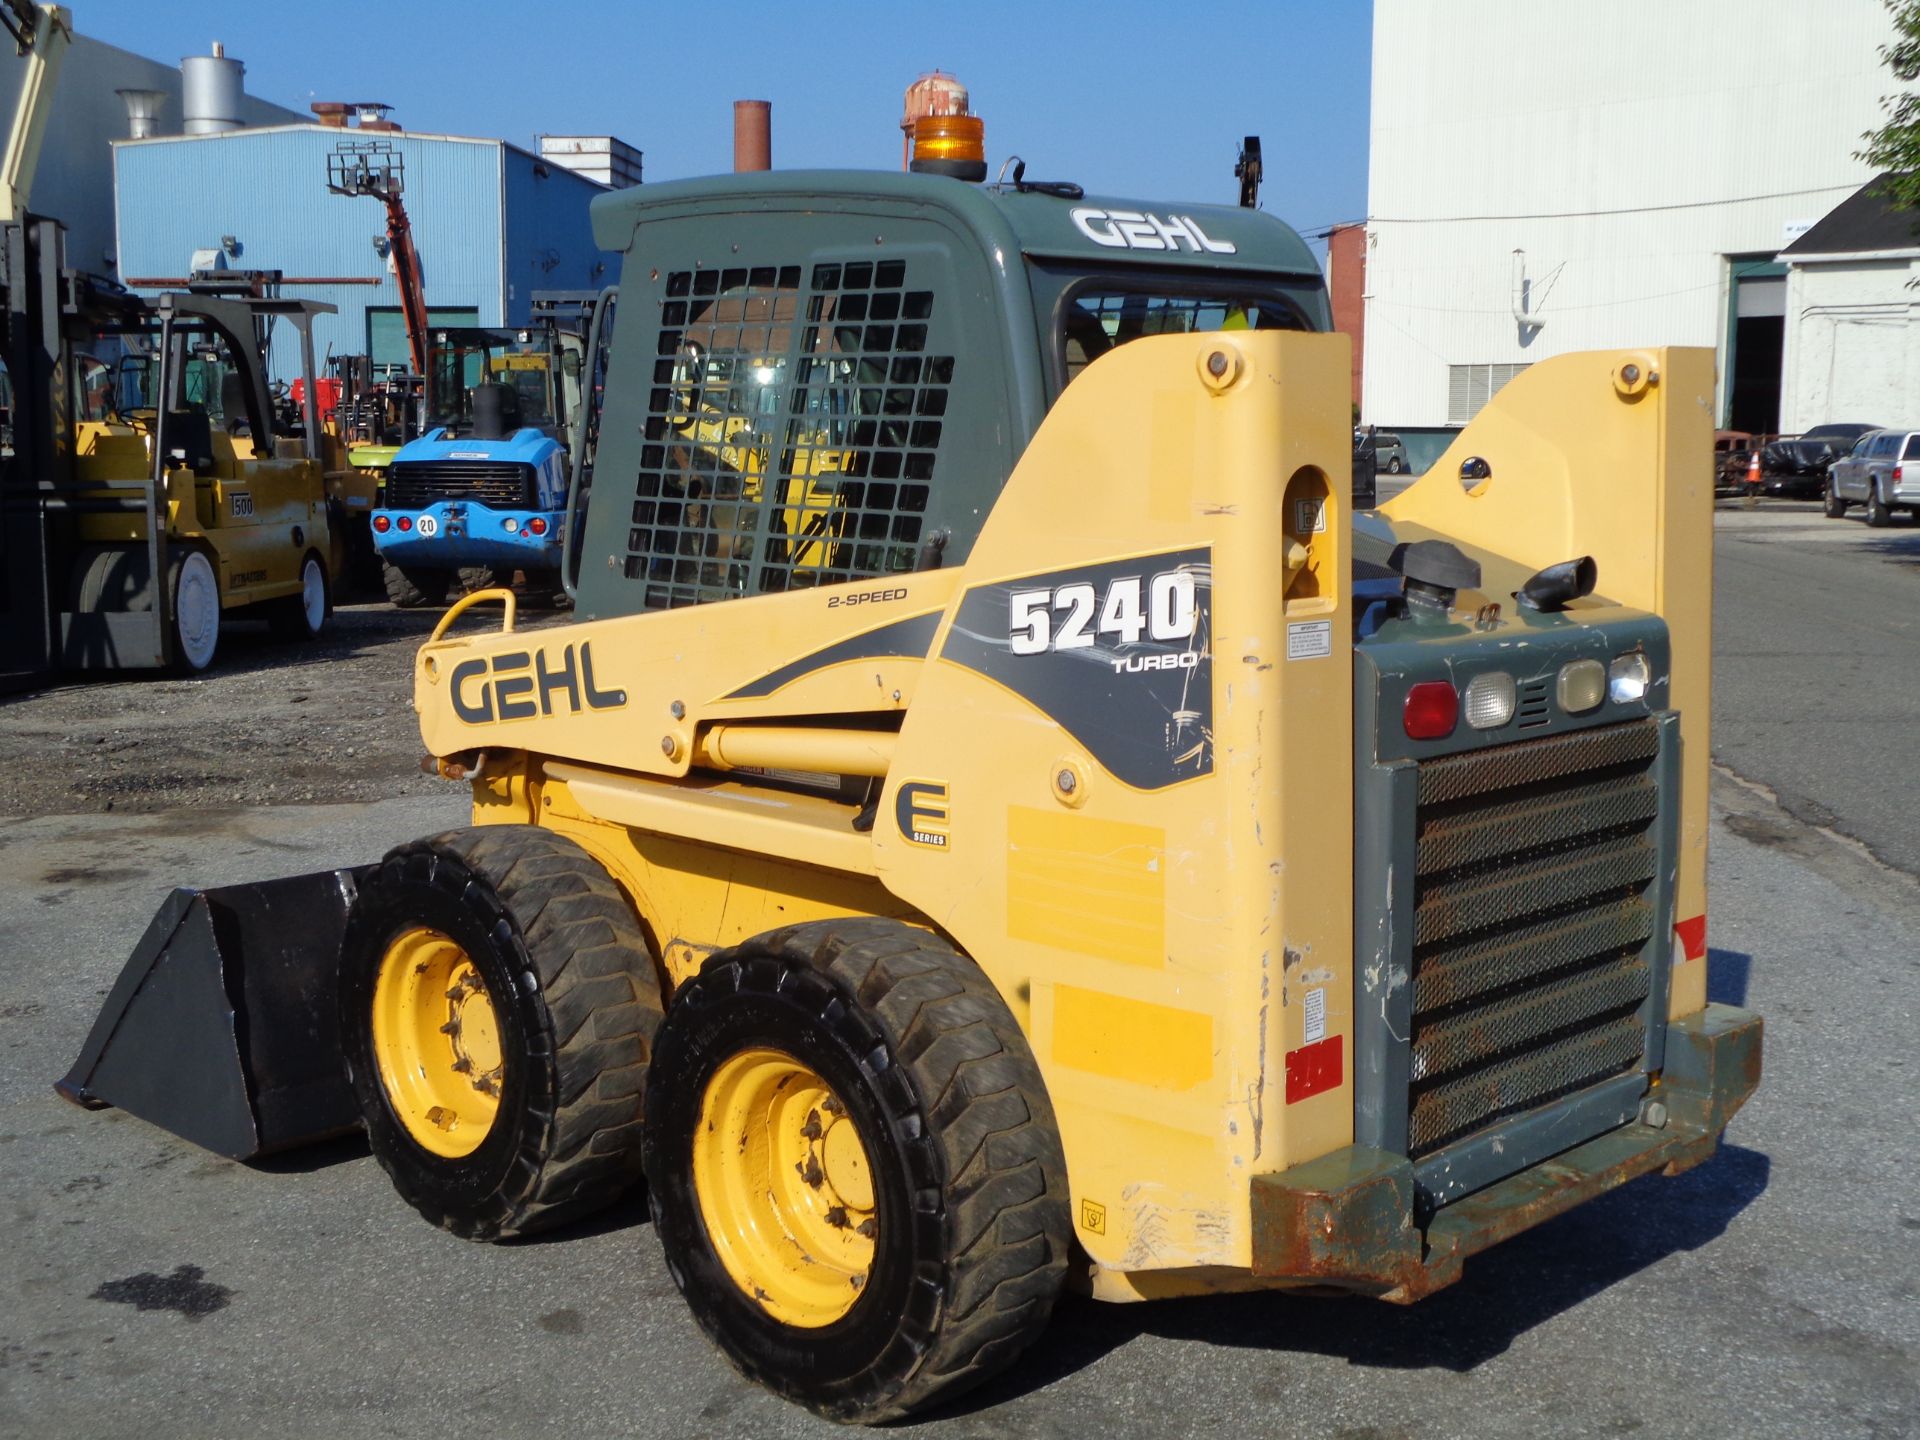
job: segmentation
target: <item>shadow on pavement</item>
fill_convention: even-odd
[[[1046,1334],[1011,1370],[934,1415],[951,1417],[1001,1404],[1087,1368],[1140,1336],[1272,1351],[1279,1364],[1289,1352],[1328,1356],[1371,1369],[1470,1371],[1507,1351],[1517,1337],[1674,1254],[1696,1250],[1721,1236],[1731,1221],[1766,1190],[1771,1173],[1768,1155],[1725,1144],[1710,1162],[1676,1179],[1647,1176],[1469,1260],[1462,1281],[1415,1306],[1403,1307],[1366,1299],[1295,1297],[1276,1292],[1128,1305],[1106,1305],[1075,1297],[1062,1301]]]
[[[335,1165],[366,1158],[371,1154],[365,1132],[357,1131],[350,1134],[270,1155],[248,1162],[250,1168],[267,1173],[287,1175],[311,1174]]]
[[[1708,956],[1707,999],[1712,1002],[1742,1007],[1746,1006],[1752,961],[1750,954],[1710,948]]]
[[[1920,528],[1910,528],[1903,532],[1872,531],[1874,537],[1861,547],[1868,552],[1891,560],[1912,564],[1920,564]]]
[[[515,1247],[560,1244],[637,1227],[649,1223],[651,1216],[646,1184],[642,1180],[608,1206],[578,1220],[564,1224],[552,1230],[518,1237],[506,1243]]]

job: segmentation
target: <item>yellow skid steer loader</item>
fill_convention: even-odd
[[[595,202],[597,239],[628,258],[589,364],[607,369],[591,473],[576,477],[566,542],[574,622],[526,635],[502,591],[463,599],[416,656],[415,699],[431,763],[473,789],[471,827],[399,845],[377,863],[255,886],[176,893],[147,932],[64,1087],[244,1158],[361,1124],[403,1197],[437,1225],[483,1240],[580,1216],[644,1178],[670,1271],[707,1334],[742,1372],[824,1416],[871,1423],[945,1400],[1015,1359],[1068,1284],[1110,1301],[1257,1288],[1338,1288],[1404,1304],[1452,1282],[1475,1252],[1643,1173],[1697,1166],[1759,1081],[1760,1019],[1705,1000],[1711,353],[1637,349],[1544,360],[1506,387],[1418,483],[1375,513],[1353,513],[1348,356],[1308,249],[1264,213],[1089,198],[1070,185],[975,187],[945,176],[786,172],[650,185]],[[463,610],[503,602],[498,630],[452,628]]]

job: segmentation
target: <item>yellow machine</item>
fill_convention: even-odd
[[[1712,477],[1706,465],[1711,353],[1627,350],[1543,360],[1501,392],[1424,478],[1376,514],[1351,513],[1350,363],[1303,245],[1264,214],[1087,201],[1071,186],[980,191],[946,178],[770,175],[664,185],[596,204],[601,243],[629,248],[592,486],[569,526],[577,622],[522,634],[508,592],[479,592],[453,607],[415,660],[415,705],[433,766],[473,786],[473,826],[397,847],[378,864],[229,891],[176,892],[130,963],[63,1092],[129,1108],[229,1154],[256,1154],[360,1123],[403,1196],[432,1221],[475,1239],[520,1234],[584,1213],[644,1175],[670,1271],[706,1332],[742,1372],[828,1417],[871,1423],[943,1401],[1013,1360],[1069,1285],[1116,1302],[1253,1288],[1341,1289],[1404,1304],[1454,1281],[1471,1254],[1641,1174],[1700,1164],[1759,1080],[1759,1018],[1706,1000],[1704,894]],[[760,494],[708,516],[711,446],[680,444],[674,366],[688,344],[786,358]],[[246,977],[248,1026],[149,1040],[141,984],[163,964],[221,994]],[[797,554],[777,521],[828,413],[847,418],[819,536],[828,564]],[[226,1108],[181,1102],[178,1066],[187,1042],[231,1069]],[[463,611],[503,602],[500,630],[454,631]],[[338,1036],[292,1023],[337,993]],[[257,921],[297,913],[297,940]]]
[[[71,417],[72,433],[48,448],[59,462],[38,486],[49,572],[55,579],[55,661],[72,668],[170,666],[191,674],[213,663],[224,616],[263,617],[284,637],[309,640],[320,633],[330,612],[331,582],[339,564],[315,416],[284,416],[268,393],[258,351],[259,325],[285,320],[298,335],[311,379],[311,319],[332,307],[312,302],[178,293],[145,299],[104,291],[69,273],[65,278],[92,345],[126,349],[117,370],[92,356],[74,353],[56,383],[73,386],[54,413]]]

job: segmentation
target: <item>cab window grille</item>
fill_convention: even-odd
[[[915,565],[953,378],[954,357],[927,353],[934,294],[912,288],[905,260],[880,260],[832,264],[670,272],[666,278],[624,574],[646,584],[645,608],[658,609],[909,571]]]

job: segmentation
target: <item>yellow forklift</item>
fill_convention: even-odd
[[[327,622],[337,561],[317,425],[310,404],[299,414],[273,401],[261,361],[261,330],[270,323],[287,322],[299,339],[308,395],[313,371],[312,318],[333,308],[312,301],[184,293],[141,298],[62,271],[61,341],[68,353],[53,383],[69,382],[76,394],[40,395],[32,411],[55,428],[41,448],[54,461],[29,478],[39,505],[52,598],[49,636],[56,665],[72,669],[169,667],[192,674],[212,664],[225,618],[265,618],[283,638],[314,639]],[[107,384],[91,384],[105,367],[99,355],[121,351]]]

